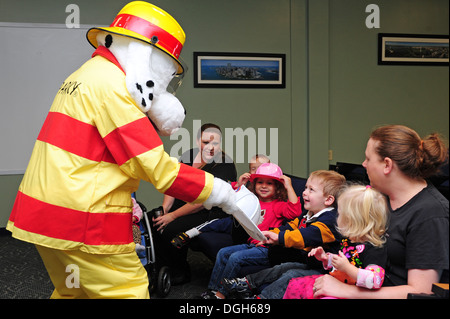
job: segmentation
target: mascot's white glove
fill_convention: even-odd
[[[236,192],[232,189],[231,185],[222,180],[218,178],[214,178],[214,182],[213,189],[209,197],[203,204],[206,209],[210,209],[214,206],[218,206],[226,213],[234,216],[239,222],[245,230],[251,237],[260,241],[264,241],[266,239],[264,235],[258,228],[255,223],[250,220],[236,203]]]
[[[208,198],[203,204],[204,207],[209,210],[214,206],[220,207],[225,213],[229,214],[233,214],[236,210],[240,210],[236,204],[236,193],[233,189],[230,184],[226,182],[219,178],[214,178],[214,184],[212,192]]]

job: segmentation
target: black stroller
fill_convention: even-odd
[[[141,244],[143,249],[137,252],[138,255],[148,274],[149,282],[149,289],[150,293],[156,292],[159,297],[163,298],[167,296],[171,287],[171,281],[169,269],[166,265],[161,267],[157,264],[154,244],[152,236],[152,229],[153,231],[152,220],[153,217],[158,217],[163,211],[162,207],[156,208],[148,212],[146,208],[141,202],[137,202],[141,208],[143,213],[143,217],[139,223],[139,227],[141,231]]]

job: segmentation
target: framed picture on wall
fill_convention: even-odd
[[[194,53],[194,88],[285,88],[285,54],[240,53],[195,52]]]
[[[421,35],[403,34],[381,33],[378,36],[378,64],[382,65],[386,64],[401,65],[449,65],[449,35]]]

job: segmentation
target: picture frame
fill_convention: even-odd
[[[449,35],[430,35],[408,34],[382,33],[378,33],[378,65],[426,65],[449,66]]]
[[[202,52],[194,52],[194,88],[285,88],[286,71],[285,60],[286,58],[285,54],[247,53]]]

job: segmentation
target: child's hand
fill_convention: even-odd
[[[239,187],[246,184],[249,180],[251,175],[250,173],[245,173],[241,175],[238,180],[237,186]]]
[[[275,233],[271,231],[262,231],[263,235],[267,238],[266,239],[262,244],[278,244],[279,242],[278,238],[278,234]]]
[[[318,247],[313,249],[308,253],[308,257],[314,256],[318,261],[320,261],[324,262],[328,260],[328,257],[326,253],[322,247]]]
[[[287,177],[289,176],[282,175],[280,178],[283,182],[284,187],[287,189],[292,188],[292,185],[291,178]]]
[[[338,255],[334,254],[332,255],[332,259],[331,261],[334,268],[345,273],[351,278],[353,278],[356,282],[357,278],[359,269],[355,266],[349,262],[349,261],[342,251],[341,252],[340,250]]]
[[[291,178],[290,178],[287,176],[283,175],[279,178],[283,181],[283,184],[287,192],[288,197],[288,201],[294,204],[296,204],[297,203],[299,199],[294,190],[292,185]]]
[[[333,254],[332,259],[332,266],[338,270],[348,273],[350,273],[348,271],[350,267],[354,267],[349,261],[342,251],[339,251],[339,254]]]

